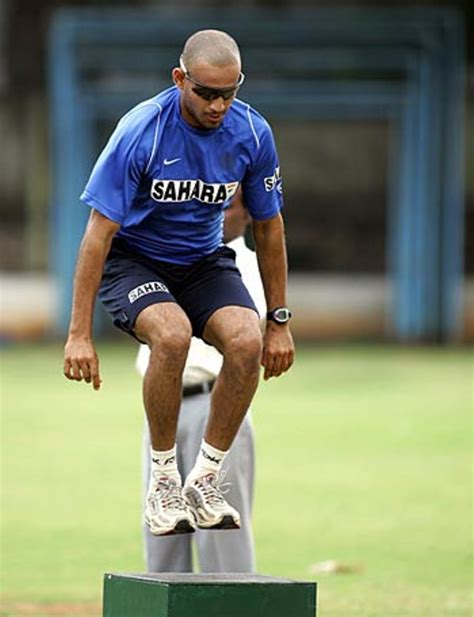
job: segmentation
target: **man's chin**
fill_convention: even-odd
[[[205,117],[200,120],[201,125],[205,128],[208,129],[213,129],[217,128],[222,124],[224,117],[225,116],[221,116],[219,117],[214,119],[210,117]]]

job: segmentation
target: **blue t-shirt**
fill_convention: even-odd
[[[263,221],[277,215],[282,206],[280,169],[272,132],[264,118],[243,101],[236,99],[228,110],[220,127],[214,130],[202,130],[192,127],[183,119],[180,109],[180,91],[174,86],[137,105],[121,119],[97,161],[80,199],[108,218],[122,225],[116,236],[125,239],[132,249],[153,259],[188,265],[216,250],[222,244],[224,211],[241,183],[245,203],[252,217]]]

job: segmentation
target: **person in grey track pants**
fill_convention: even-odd
[[[226,495],[241,513],[241,528],[237,530],[198,530],[194,533],[162,537],[151,534],[148,524],[143,521],[143,529],[146,567],[148,572],[191,572],[198,569],[202,572],[255,572],[255,551],[251,520],[255,470],[255,452],[254,435],[250,413],[244,419],[224,464],[223,484],[229,488]],[[198,453],[210,409],[210,394],[214,380],[220,369],[222,358],[216,350],[199,339],[193,338],[183,376],[183,397],[178,421],[177,444],[178,468],[183,478],[189,474]],[[226,240],[233,238],[227,245],[236,252],[236,261],[245,283],[261,315],[265,315],[265,302],[255,253],[246,247],[243,235],[249,219],[239,193],[226,213],[224,231]],[[150,464],[150,442],[148,426],[145,422],[143,441],[143,493],[145,498],[149,486]],[[139,372],[143,375],[147,367],[149,352],[147,345],[141,345],[136,364]]]

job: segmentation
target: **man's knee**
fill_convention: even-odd
[[[259,329],[253,329],[236,332],[229,342],[225,353],[225,357],[239,372],[251,374],[258,371],[263,347],[262,338]]]
[[[167,357],[170,361],[185,358],[188,352],[191,340],[192,330],[188,320],[180,320],[177,322],[170,323],[165,326],[153,328],[150,337],[150,348],[152,354],[158,353]]]
[[[181,311],[169,307],[165,313],[159,310],[149,311],[137,323],[137,335],[147,343],[153,356],[157,354],[164,356],[171,361],[181,361],[186,358],[190,345],[192,334],[192,327],[186,315]]]

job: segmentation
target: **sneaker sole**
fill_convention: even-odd
[[[185,519],[179,521],[173,528],[165,531],[157,530],[152,529],[148,521],[146,521],[150,529],[150,533],[155,536],[164,536],[177,535],[191,533],[195,533],[195,528]]]
[[[240,526],[231,515],[225,515],[221,520],[214,524],[209,525],[197,523],[199,528],[202,529],[223,530],[227,530],[240,529]]]

